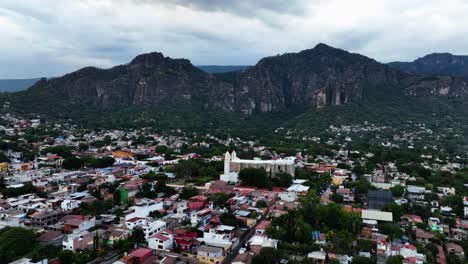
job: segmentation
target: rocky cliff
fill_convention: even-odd
[[[187,60],[164,57],[161,53],[151,53],[139,55],[128,64],[106,69],[87,67],[59,78],[38,81],[31,89],[16,95],[23,98],[30,98],[29,102],[45,101],[51,104],[62,104],[109,109],[134,105],[158,105],[164,103],[174,103],[193,104],[249,114],[257,112],[277,112],[294,108],[304,109],[329,105],[338,105],[361,99],[366,96],[366,91],[380,89],[410,96],[428,96],[433,95],[461,97],[467,95],[467,86],[464,81],[452,77],[420,75],[403,72],[361,55],[351,53],[319,43],[315,48],[295,53],[289,53],[262,59],[256,65],[238,73],[230,73],[228,78],[207,73],[195,67]]]

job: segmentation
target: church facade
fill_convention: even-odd
[[[277,173],[284,172],[294,176],[295,172],[295,157],[289,157],[284,159],[270,160],[253,159],[253,160],[242,159],[238,158],[235,151],[231,152],[233,153],[226,152],[225,156],[224,165],[224,174],[228,174],[232,172],[239,173],[242,169],[247,168],[262,168],[266,170],[267,174],[271,175],[273,178]]]

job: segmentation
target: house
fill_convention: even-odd
[[[250,250],[253,254],[258,255],[263,247],[270,247],[275,249],[277,248],[278,240],[274,239],[271,239],[265,236],[254,235],[247,243],[250,248]]]
[[[81,201],[80,200],[72,199],[64,199],[61,203],[61,209],[64,211],[70,211],[74,209],[79,207],[81,203]]]
[[[174,238],[175,246],[177,246],[180,250],[184,252],[195,253],[197,247],[199,243],[196,239],[197,237],[197,233],[195,232],[190,232],[184,229],[179,229],[174,231]]]
[[[361,213],[361,218],[364,220],[371,220],[389,222],[393,222],[393,214],[390,212],[386,212],[375,210],[362,210]]]
[[[317,264],[325,264],[326,259],[327,255],[326,252],[322,251],[312,251],[314,252],[310,252],[307,256],[307,258],[312,259],[312,263]]]
[[[191,197],[188,201],[187,205],[190,210],[190,211],[194,211],[199,210],[205,207],[208,203],[208,199],[206,196],[202,195],[196,195],[198,196]]]
[[[432,238],[434,237],[433,233],[417,228],[415,231],[416,240],[421,243],[430,243]]]
[[[123,240],[127,239],[130,235],[130,233],[128,229],[118,228],[112,228],[111,226],[110,230],[111,228],[113,229],[108,231],[110,231],[109,236],[109,242],[113,244],[116,241]]]
[[[62,241],[64,237],[64,236],[61,232],[57,231],[53,231],[51,230],[45,232],[37,238],[37,240],[40,244],[49,245],[59,246],[62,245]]]
[[[30,218],[31,225],[37,227],[43,227],[54,224],[58,221],[62,213],[60,210],[52,210],[50,211],[36,212],[29,216]]]
[[[219,180],[212,183],[209,188],[209,192],[212,193],[216,193],[221,192],[227,194],[232,194],[234,191],[234,186],[229,184],[226,182],[222,180]]]
[[[458,257],[462,259],[463,259],[465,255],[463,247],[462,247],[458,244],[450,242],[449,242],[447,243],[446,244],[447,251],[449,254],[453,254]]]
[[[443,197],[453,195],[455,195],[455,188],[451,187],[437,187],[437,193],[438,195]]]
[[[134,250],[129,254],[123,258],[125,264],[146,264],[155,263],[157,259],[157,257],[153,255],[153,250],[146,248],[139,248]]]
[[[244,253],[238,254],[234,259],[232,262],[232,264],[249,264],[251,263],[253,259],[253,255],[249,253],[245,252]]]
[[[413,200],[424,200],[424,195],[426,191],[424,187],[409,185],[407,187],[407,195],[408,199]]]
[[[232,240],[234,236],[234,232],[233,231],[235,227],[224,225],[213,226],[208,224],[205,228],[205,232],[203,234],[203,241],[206,245],[218,247],[223,248],[227,251],[232,245]]]
[[[332,183],[336,186],[338,186],[343,185],[344,181],[348,178],[349,171],[348,171],[344,169],[336,169],[333,173],[332,179]]]
[[[348,188],[338,188],[335,192],[343,197],[343,202],[351,203],[354,202],[355,199],[354,192]]]
[[[225,258],[224,253],[222,248],[215,247],[211,246],[203,245],[197,249],[197,258],[200,264],[201,263],[212,263],[219,264],[223,262],[224,258]]]
[[[63,229],[64,233],[81,232],[89,229],[95,226],[96,222],[96,218],[95,217],[79,215],[67,215],[59,221],[64,223]]]
[[[90,232],[86,231],[82,231],[82,232],[73,233],[66,236],[62,242],[62,248],[65,250],[70,250],[74,252],[80,251],[86,249],[87,247],[92,245],[93,241],[93,236]]]
[[[145,235],[145,239],[148,240],[150,236],[156,233],[158,233],[165,229],[166,229],[166,222],[157,220],[156,221],[152,219],[148,218],[131,218],[133,219],[129,219],[125,222],[128,229],[133,230],[136,228],[141,228],[143,231]]]
[[[191,219],[191,225],[194,227],[198,225],[203,226],[205,226],[209,221],[211,217],[211,209],[207,208],[199,211],[192,211],[190,215]]]
[[[258,235],[265,235],[266,233],[266,229],[271,225],[271,221],[264,220],[258,224],[256,228],[255,234]]]
[[[0,213],[0,228],[6,227],[8,226],[13,227],[17,227],[24,226],[24,218],[27,214],[22,211],[13,209],[9,209],[7,210],[1,210]]]
[[[152,249],[159,250],[169,251],[173,248],[174,240],[173,232],[169,230],[165,229],[159,233],[154,234],[149,237],[148,240],[148,247]]]
[[[148,217],[149,214],[154,211],[158,211],[163,210],[164,206],[163,202],[159,201],[159,202],[150,201],[150,202],[142,206],[133,206],[129,208],[125,217],[126,220],[134,218],[143,218]]]

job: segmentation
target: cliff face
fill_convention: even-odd
[[[73,104],[106,108],[136,105],[155,105],[165,102],[175,102],[190,103],[197,100],[203,103],[211,103],[216,104],[226,99],[216,90],[227,91],[232,89],[230,84],[217,81],[213,75],[205,73],[191,64],[187,59],[173,59],[165,57],[160,53],[150,53],[137,56],[129,64],[119,66],[109,69],[101,69],[88,67],[56,79],[43,80],[32,87],[32,91],[44,90],[50,93],[60,93],[64,100],[68,100]]]
[[[455,55],[448,53],[433,53],[417,59],[412,62],[394,62],[387,64],[390,66],[401,70],[409,73],[424,74],[440,74],[449,75],[466,79],[468,78],[468,56]]]
[[[357,54],[353,54],[321,44],[312,49],[293,54],[287,54],[262,59],[257,65],[247,70],[240,78],[236,91],[236,97],[241,99],[237,106],[239,110],[245,113],[251,113],[256,110],[261,112],[278,111],[291,107],[322,107],[326,105],[339,105],[355,100],[360,100],[363,96],[364,86],[376,86],[380,85],[393,86],[398,85],[398,73],[373,60]]]
[[[187,60],[164,57],[161,53],[152,53],[139,55],[128,64],[106,69],[88,67],[56,79],[42,80],[20,95],[39,100],[51,100],[51,97],[76,106],[91,106],[104,109],[137,105],[157,105],[164,103],[200,104],[205,107],[215,107],[230,111],[240,112],[248,115],[257,112],[277,112],[293,108],[305,109],[312,107],[322,107],[328,105],[338,105],[361,99],[365,96],[365,89],[384,89],[410,96],[426,96],[433,95],[461,97],[467,95],[467,84],[462,80],[445,76],[429,76],[405,73],[358,54],[354,54],[319,43],[315,48],[297,53],[292,53],[261,59],[258,64],[241,72],[230,74],[228,79],[207,73],[195,67]]]

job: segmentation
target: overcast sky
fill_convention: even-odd
[[[107,67],[128,62],[137,54],[153,51],[162,51],[166,56],[190,59],[194,65],[254,65],[261,57],[311,48],[320,42],[369,56],[384,62],[399,60],[413,60],[430,52],[449,52],[457,54],[468,54],[468,1],[464,0],[306,0],[289,1],[279,0],[99,0],[0,0],[0,78],[20,78],[50,76],[58,76],[88,65]]]

